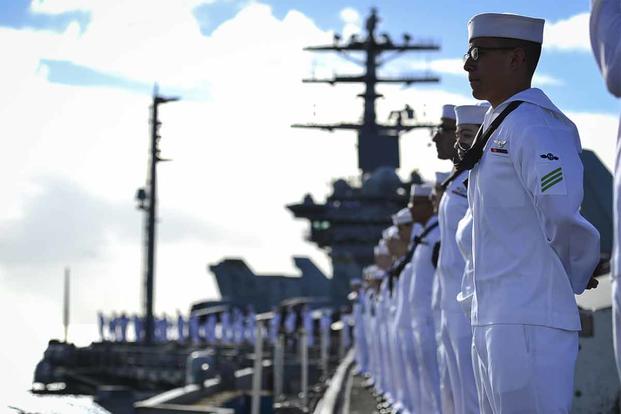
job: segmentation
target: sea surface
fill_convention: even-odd
[[[39,414],[76,414],[80,413],[95,414],[110,414],[94,402],[92,397],[33,395],[30,391],[36,365],[42,358],[49,339],[54,338],[62,338],[62,325],[48,323],[47,315],[42,315],[33,320],[12,320],[5,315],[0,320],[0,325],[4,325],[3,337],[0,343],[0,414],[14,414],[18,413]],[[68,337],[69,341],[79,346],[85,346],[98,339],[97,328],[96,324],[73,324],[70,328]]]
[[[7,413],[50,414],[111,414],[93,402],[92,397],[58,396],[37,396],[26,392],[22,395],[16,396],[14,400],[6,405]],[[5,413],[4,408],[0,412]]]

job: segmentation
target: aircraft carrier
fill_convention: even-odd
[[[331,260],[333,273],[328,278],[308,257],[293,258],[301,276],[255,274],[242,259],[229,258],[208,267],[217,279],[222,301],[196,303],[172,325],[153,315],[157,210],[157,163],[165,160],[160,157],[158,107],[178,99],[154,93],[152,101],[150,167],[146,185],[137,192],[137,200],[145,215],[145,257],[143,313],[133,321],[125,316],[101,322],[101,339],[86,347],[77,347],[67,341],[52,340],[36,368],[33,383],[33,393],[61,395],[92,395],[97,403],[112,413],[354,413],[391,412],[391,408],[356,375],[353,347],[351,304],[348,300],[351,279],[361,278],[362,269],[373,262],[373,249],[394,213],[407,205],[410,185],[423,181],[415,170],[405,182],[395,172],[400,167],[399,136],[416,128],[430,128],[436,126],[419,120],[411,105],[395,110],[384,124],[376,115],[377,84],[439,83],[437,76],[382,77],[378,71],[387,58],[399,57],[408,52],[439,51],[439,44],[418,41],[406,33],[397,42],[386,33],[378,34],[379,16],[374,9],[366,20],[364,35],[344,39],[336,35],[333,44],[308,47],[308,52],[333,52],[362,55],[363,75],[337,75],[329,79],[305,79],[306,83],[356,83],[362,86],[363,113],[360,121],[331,124],[297,124],[292,127],[357,131],[359,178],[335,180],[325,202],[317,202],[309,195],[300,194],[301,201],[286,206],[294,217],[309,221],[307,240],[325,251]],[[577,374],[574,413],[618,412],[618,381],[613,363],[609,285],[604,276],[598,290],[579,297],[583,327]],[[612,176],[592,152],[584,151],[585,189],[583,215],[598,228],[602,236],[602,255],[610,254],[612,221]]]

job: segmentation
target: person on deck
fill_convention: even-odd
[[[593,52],[597,63],[602,73],[608,92],[621,99],[621,0],[592,0],[592,7],[590,19],[590,35]],[[619,378],[621,378],[621,287],[619,279],[621,275],[621,170],[621,122],[620,122],[617,139],[614,178],[614,200],[613,204],[614,224],[613,236],[614,240],[611,271],[612,281],[613,335],[616,362]]]
[[[465,183],[467,172],[455,169],[443,184],[443,194],[439,207],[439,217],[442,245],[438,267],[438,272],[443,287],[441,304],[443,331],[447,336],[447,353],[454,357],[447,361],[454,402],[455,413],[462,414],[479,413],[477,391],[474,378],[471,353],[472,335],[470,323],[457,299],[461,289],[465,266],[465,262],[457,244],[455,236],[460,221],[465,215],[468,208],[467,191]],[[469,148],[482,122],[488,107],[477,105],[461,105],[454,108],[456,119],[456,133],[450,140],[452,151],[448,155],[455,163],[459,158],[458,150]]]
[[[420,234],[413,240],[414,250],[412,261],[412,277],[410,282],[408,298],[412,314],[411,327],[413,333],[419,391],[419,399],[416,403],[417,407],[416,412],[433,414],[441,412],[439,376],[437,357],[437,347],[432,307],[431,303],[433,283],[436,271],[437,256],[440,245],[440,236],[437,217],[434,213],[433,205],[431,200],[432,186],[428,185],[421,185],[413,189],[411,210],[413,221],[420,224],[423,228]]]
[[[458,169],[469,170],[468,199],[472,220],[473,297],[471,315],[473,330],[473,360],[478,384],[479,403],[481,413],[568,413],[571,407],[580,322],[574,294],[581,294],[589,284],[600,256],[599,233],[580,214],[583,191],[583,168],[580,158],[581,146],[577,128],[550,100],[542,91],[530,86],[541,51],[544,20],[511,14],[484,13],[473,17],[468,23],[468,47],[464,64],[474,98],[487,101],[492,105],[472,146],[457,165]]]

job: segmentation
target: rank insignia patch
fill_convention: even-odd
[[[552,188],[563,180],[563,173],[561,167],[559,167],[546,174],[542,176],[541,181],[541,192],[543,193]]]
[[[555,160],[559,160],[559,158],[553,154],[552,153],[548,153],[546,154],[542,154],[541,153],[540,158],[545,159],[552,161]]]

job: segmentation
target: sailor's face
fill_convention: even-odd
[[[408,206],[410,210],[414,223],[424,224],[430,213],[433,209],[431,198],[427,197],[420,196],[412,197]]]
[[[375,256],[375,264],[380,268],[384,270],[385,270],[389,269],[392,263],[392,259],[390,255],[382,254],[380,254]]]
[[[409,243],[409,242],[411,238],[412,224],[410,223],[408,224],[401,224],[396,227],[398,227],[398,231],[399,237],[402,242]]]
[[[469,44],[469,51],[476,47],[476,62],[471,53],[466,59],[464,65],[464,70],[468,72],[468,78],[472,91],[473,97],[480,100],[495,101],[497,97],[503,93],[506,82],[506,76],[511,76],[509,64],[510,60],[507,51],[510,50],[503,45],[500,39],[487,37],[473,38]]]
[[[462,159],[465,151],[470,148],[473,142],[477,132],[480,126],[473,124],[464,124],[457,126],[455,147],[457,151],[459,159]]]
[[[442,118],[440,126],[434,130],[432,140],[435,143],[438,156],[439,159],[452,159],[455,153],[454,147],[455,137],[455,121],[447,118]]]

